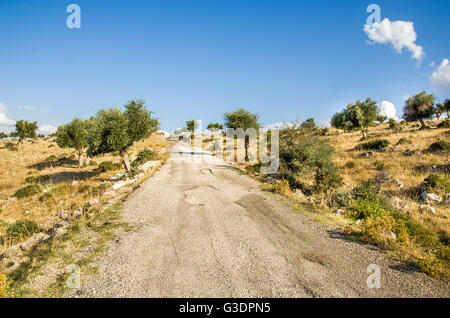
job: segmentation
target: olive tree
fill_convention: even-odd
[[[348,132],[354,130],[360,130],[363,136],[362,139],[366,139],[366,133],[368,128],[374,125],[378,117],[379,113],[379,109],[376,102],[370,98],[368,98],[364,101],[357,100],[355,103],[348,104],[344,110],[333,115],[331,119],[331,125],[336,128],[341,129]]]
[[[424,129],[428,128],[423,120],[432,118],[435,112],[435,108],[434,106],[435,100],[435,96],[432,94],[427,94],[426,91],[423,91],[418,94],[414,96],[410,96],[405,103],[403,111],[404,112],[403,117],[408,122],[414,121],[418,121],[422,124],[420,129]]]
[[[214,131],[223,130],[223,125],[219,123],[210,123],[209,125],[208,123],[207,130]]]
[[[443,111],[446,112],[447,116],[447,118],[450,118],[450,114],[449,116],[450,110],[450,99],[446,99],[443,105]]]
[[[27,138],[36,138],[36,130],[38,129],[37,122],[29,122],[25,120],[17,120],[15,126],[15,131],[11,135],[18,138],[18,148],[22,142]]]
[[[83,120],[78,118],[74,118],[70,123],[58,127],[56,134],[56,142],[60,148],[73,148],[77,151],[79,162],[79,167],[81,167],[83,163],[83,155],[84,149],[88,147],[89,121]]]
[[[241,108],[232,112],[228,112],[224,114],[224,122],[226,127],[230,129],[237,129],[241,128],[245,131],[250,128],[253,128],[257,130],[260,128],[260,124],[258,122],[258,115],[245,110]],[[245,149],[245,161],[249,161],[248,150],[250,142],[248,135],[245,135],[245,139],[244,143]]]
[[[5,132],[0,132],[0,139],[8,138],[8,134],[4,133]]]
[[[199,126],[198,122],[195,120],[188,120],[190,121],[186,121],[186,127],[189,132],[194,133],[195,131]]]
[[[127,151],[135,142],[148,137],[159,129],[159,122],[157,118],[152,117],[152,113],[144,107],[145,103],[143,100],[132,100],[125,105],[125,112],[118,108],[103,109],[99,111],[94,119],[88,138],[88,155],[95,155],[113,152],[118,152],[122,158],[124,166],[128,173],[131,169],[130,160]]]
[[[315,130],[317,127],[314,118],[309,118],[302,122],[300,126],[301,129],[310,130]]]

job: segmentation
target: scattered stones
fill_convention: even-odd
[[[116,192],[120,194],[126,193],[129,193],[133,191],[133,188],[132,187],[128,187],[126,186],[121,188]]]
[[[397,237],[396,237],[395,233],[394,233],[391,231],[384,233],[383,236],[384,237],[391,240],[396,241]]]
[[[421,152],[417,150],[412,150],[408,148],[409,149],[406,149],[403,153],[404,156],[411,156],[416,154],[419,155],[421,154]]]
[[[378,172],[376,176],[375,177],[375,182],[379,185],[381,186],[387,184],[390,178],[390,172],[387,170],[383,170],[379,172]]]
[[[317,203],[317,201],[314,197],[310,196],[309,195],[306,199],[310,202],[315,203]]]
[[[130,179],[132,180],[122,181],[117,183],[112,186],[113,191],[114,190],[117,190],[124,186],[125,186],[132,183],[136,181],[136,179]],[[105,192],[105,194],[108,192],[114,192],[112,191],[109,191]]]
[[[404,184],[399,180],[397,179],[393,179],[391,182],[393,185],[399,188],[404,188]]]
[[[300,189],[295,189],[294,192],[294,194],[298,197],[302,199],[305,199],[305,195],[303,193]]]
[[[79,182],[77,180],[73,180],[72,182],[72,186],[74,186],[78,185]]]
[[[428,213],[434,215],[436,214],[436,209],[429,205],[420,205],[419,207],[419,211],[422,213]]]
[[[23,243],[20,246],[21,250],[25,251],[29,251],[35,246],[41,242],[49,238],[49,235],[41,232],[39,233],[35,233]]]
[[[264,183],[275,184],[277,181],[278,180],[272,177],[267,177],[264,179],[263,180]]]
[[[333,214],[340,215],[338,216],[343,216],[345,213],[345,211],[341,209],[338,209],[334,211]]]
[[[440,203],[442,202],[442,198],[439,196],[433,193],[427,193],[426,191],[422,191],[420,195],[420,198],[421,202],[426,203]]]
[[[9,258],[16,257],[22,254],[22,249],[20,248],[20,244],[19,244],[12,246],[5,250],[2,258]]]
[[[404,211],[408,209],[408,204],[406,200],[403,200],[397,197],[392,197],[390,200],[390,205],[397,210],[402,211]]]
[[[151,168],[153,168],[159,166],[159,161],[148,161],[143,164],[139,166],[139,169],[143,170],[144,172]]]
[[[446,164],[448,165],[423,165],[418,167],[418,170],[422,172],[423,173],[435,172],[440,173],[450,173],[450,164]]]
[[[91,205],[89,206],[93,206],[97,204],[98,204],[99,200],[100,199],[94,198],[91,199],[87,202]]]

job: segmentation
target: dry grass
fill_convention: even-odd
[[[3,235],[7,225],[19,219],[27,219],[35,221],[41,226],[52,220],[59,210],[74,210],[83,207],[90,198],[99,195],[98,191],[82,191],[88,188],[93,189],[97,188],[118,171],[113,171],[98,173],[95,169],[101,162],[110,161],[121,163],[119,155],[109,154],[91,158],[97,165],[90,165],[81,169],[77,167],[74,149],[60,149],[52,139],[27,141],[16,151],[12,151],[4,147],[8,141],[0,142],[0,236]],[[42,193],[26,198],[12,198],[13,194],[19,189],[27,185],[25,178],[32,176],[45,176],[49,177],[48,181],[41,184]],[[129,151],[130,159],[133,160],[139,151],[148,148],[158,152],[163,148],[167,148],[167,140],[159,135],[154,135],[137,143]],[[57,166],[50,166],[45,164],[47,158],[52,155],[58,158],[72,156],[75,162]],[[9,246],[8,242],[4,242],[0,247],[0,252]],[[41,164],[40,168],[45,167],[41,170],[37,169],[36,164]],[[46,196],[42,197],[45,191]]]

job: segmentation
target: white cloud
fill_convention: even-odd
[[[327,128],[331,127],[331,119],[327,119],[329,120],[322,120],[317,123],[317,126],[320,128]]]
[[[423,48],[415,43],[417,36],[412,22],[402,21],[391,21],[386,17],[382,22],[378,22],[371,25],[364,25],[364,31],[373,42],[372,43],[391,44],[398,53],[402,53],[403,49],[405,48],[411,52],[411,57],[420,63],[425,55]]]
[[[395,105],[388,101],[382,101],[379,106],[380,108],[380,113],[385,116],[389,119],[393,118],[393,119],[397,120],[398,118],[396,114],[396,110]]]
[[[40,134],[48,135],[49,134],[55,133],[57,129],[57,127],[50,125],[42,125],[38,127],[37,133]]]
[[[443,90],[450,90],[450,61],[447,59],[443,59],[443,60],[437,69],[432,73],[431,80],[433,86],[438,89]]]
[[[299,124],[297,123],[292,123],[280,122],[276,122],[278,123],[273,123],[265,125],[262,129],[263,130],[281,130],[289,128],[294,128],[299,127]]]
[[[33,106],[19,106],[19,109],[26,110],[31,110],[29,111],[34,110],[35,110],[35,107]]]
[[[11,119],[9,119],[6,115],[6,108],[0,102],[0,125],[5,126],[11,126],[15,125],[15,121]]]

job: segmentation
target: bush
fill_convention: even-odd
[[[357,166],[356,165],[355,161],[347,161],[344,166],[345,168],[349,169],[353,169]]]
[[[140,169],[136,166],[134,166],[134,168],[133,166],[128,174],[129,177],[132,178],[133,178],[139,174],[145,172],[141,169]]]
[[[448,142],[444,140],[440,140],[440,141],[435,142],[429,146],[428,151],[433,152],[445,151],[449,151],[450,149],[450,142]]]
[[[390,164],[386,163],[386,162],[381,160],[377,160],[375,163],[375,168],[379,171],[388,170],[390,168]]]
[[[41,197],[40,195],[39,200],[40,202],[49,203],[55,203],[55,199],[51,193],[47,192],[48,193],[44,193]]]
[[[393,129],[397,129],[399,128],[399,124],[395,119],[391,118],[390,120],[389,118],[389,128]]]
[[[1,298],[5,297],[7,292],[9,288],[9,283],[8,283],[6,275],[2,273],[0,273],[0,298]]]
[[[329,202],[329,205],[335,207],[348,207],[351,203],[353,198],[351,193],[343,191],[336,191],[332,193],[331,194]]]
[[[358,145],[354,148],[357,150],[379,150],[387,148],[389,145],[390,144],[388,140],[384,139],[377,139],[375,140],[369,141]]]
[[[41,192],[42,191],[39,185],[35,184],[31,184],[33,185],[28,185],[16,191],[13,195],[13,197],[19,198],[23,198],[32,196]]]
[[[25,219],[23,220],[18,220],[7,227],[5,237],[6,242],[10,242],[12,244],[19,242],[29,237],[33,234],[39,232],[40,228],[35,221]]]
[[[273,186],[273,191],[276,193],[284,195],[288,195],[288,194],[292,193],[292,191],[291,189],[288,181],[284,179],[280,180],[278,180]]]
[[[450,181],[448,178],[434,174],[430,174],[427,178],[424,179],[423,185],[426,191],[435,193],[442,194],[450,193]]]
[[[98,169],[100,172],[104,172],[118,170],[121,168],[121,164],[117,163],[113,163],[112,161],[105,161],[101,163],[100,163],[98,167]]]
[[[9,150],[12,151],[18,151],[18,149],[16,144],[11,142],[7,142],[4,147]]]
[[[149,161],[154,160],[157,158],[158,154],[155,152],[151,150],[144,150],[139,152],[136,158],[132,163],[132,167],[136,167],[145,163]]]
[[[50,189],[49,193],[56,196],[63,196],[72,192],[73,189],[72,186],[66,183],[62,183],[62,184],[57,185]]]
[[[48,182],[50,178],[49,177],[48,175],[41,175],[39,176],[33,176],[27,177],[25,178],[25,182],[30,183],[43,183]]]
[[[448,119],[444,121],[440,123],[439,123],[437,127],[440,128],[450,128],[450,119]]]

